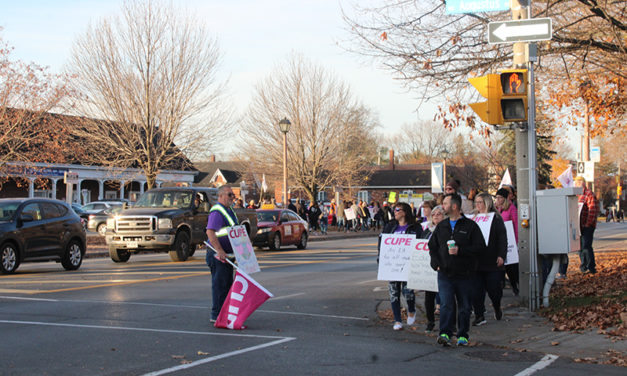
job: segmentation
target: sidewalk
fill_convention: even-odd
[[[627,355],[627,341],[614,341],[603,334],[598,334],[596,329],[583,332],[559,331],[554,331],[553,325],[544,318],[528,311],[527,307],[519,307],[519,298],[513,296],[511,289],[505,289],[502,302],[504,315],[502,321],[496,321],[493,311],[487,298],[486,307],[486,314],[487,324],[480,326],[470,326],[470,346],[488,345],[497,348],[521,352],[537,352],[571,358],[576,361],[607,362],[612,355],[611,350]],[[404,326],[404,330],[413,334],[427,337],[435,343],[438,333],[439,322],[436,322],[435,330],[430,333],[425,333],[426,320],[424,316],[424,293],[417,292],[416,296],[418,317],[413,327]],[[388,299],[378,306],[378,314],[381,323],[392,328],[391,309]]]

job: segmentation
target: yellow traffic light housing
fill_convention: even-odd
[[[522,122],[527,121],[528,111],[527,97],[528,95],[527,89],[528,85],[528,71],[525,69],[503,70],[500,75],[500,87],[502,95],[500,101],[500,106],[502,119],[506,122]]]
[[[489,99],[485,102],[471,103],[469,105],[480,118],[485,122],[492,125],[504,124],[504,123],[501,111],[501,96],[502,92],[499,74],[488,74],[484,76],[471,78],[467,79],[477,90],[483,97]]]
[[[617,187],[617,199],[621,199],[620,198],[622,194],[622,187],[623,186],[619,185]]]

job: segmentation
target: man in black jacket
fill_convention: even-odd
[[[473,281],[477,266],[478,256],[485,246],[485,242],[480,229],[476,223],[461,214],[462,199],[457,193],[445,194],[443,202],[443,207],[448,217],[437,225],[429,242],[431,261],[431,267],[438,272],[438,287],[441,301],[440,314],[440,334],[438,338],[438,343],[444,346],[450,346],[450,338],[455,325],[454,304],[456,299],[458,308],[457,320],[459,327],[456,335],[458,346],[468,346],[471,308],[473,293]]]

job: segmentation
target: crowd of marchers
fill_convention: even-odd
[[[505,222],[512,221],[515,239],[518,243],[518,218],[516,204],[516,193],[513,187],[505,185],[498,189],[495,196],[472,189],[467,196],[459,193],[459,181],[451,180],[446,185],[444,194],[431,201],[425,201],[417,211],[406,203],[399,202],[392,205],[385,203],[382,209],[384,226],[382,234],[415,234],[417,238],[429,240],[430,265],[437,273],[438,293],[425,291],[424,309],[427,321],[425,331],[430,332],[436,328],[436,315],[440,315],[437,343],[449,347],[452,343],[452,337],[456,337],[458,346],[468,346],[470,327],[487,324],[486,293],[492,304],[492,313],[495,320],[500,321],[504,317],[501,302],[506,283],[510,285],[514,295],[518,295],[519,272],[517,263],[505,264],[508,247],[508,241]],[[598,214],[598,203],[582,178],[576,178],[575,185],[583,188],[583,194],[579,196],[581,245],[580,257],[581,263],[580,270],[584,273],[596,273],[592,240]],[[391,281],[389,285],[389,295],[394,319],[393,330],[403,329],[401,309],[401,293],[407,302],[406,325],[413,325],[416,321],[416,303],[415,292],[407,287],[407,282]],[[484,239],[480,228],[470,217],[475,214],[494,213],[488,239]],[[567,256],[560,266],[559,278],[566,278]],[[549,262],[543,259],[543,280],[548,273]]]

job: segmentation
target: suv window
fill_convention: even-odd
[[[283,212],[281,215],[281,222],[286,222],[291,221],[287,212]]]
[[[41,209],[38,203],[30,203],[25,206],[22,211],[23,214],[29,214],[32,216],[34,220],[41,220],[42,216]]]
[[[41,208],[42,206],[44,216],[42,217],[45,219],[50,219],[62,217],[65,214],[60,210],[61,208],[60,206],[52,203],[41,203]]]

